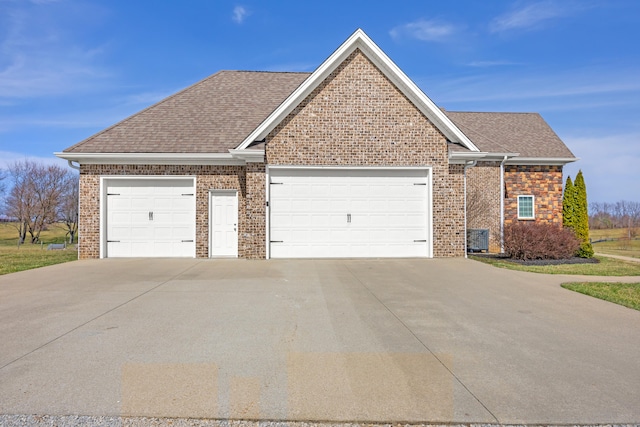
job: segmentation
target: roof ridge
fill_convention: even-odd
[[[461,111],[445,110],[445,113],[455,113],[476,114],[527,114],[540,115],[540,113],[538,112],[523,112],[501,111]]]
[[[218,72],[231,72],[252,73],[262,73],[267,74],[265,73],[280,74],[310,74],[313,72],[297,71],[281,71],[261,70],[221,70]]]

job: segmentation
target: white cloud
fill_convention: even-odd
[[[640,73],[639,69],[632,67],[612,67],[587,67],[562,70],[546,70],[538,69],[524,70],[518,67],[517,72],[502,70],[495,72],[490,68],[485,72],[452,79],[441,76],[431,76],[428,81],[419,81],[435,95],[440,92],[439,102],[486,102],[543,99],[549,99],[556,103],[566,101],[575,101],[576,97],[592,97],[591,102],[602,102],[603,99],[594,100],[596,96],[616,95],[617,102],[625,101],[629,95],[640,92],[640,82],[637,77]]]
[[[553,1],[543,1],[534,3],[512,10],[497,17],[491,21],[489,28],[491,32],[502,32],[511,30],[536,28],[546,21],[568,14],[568,9],[561,7]]]
[[[49,165],[67,166],[69,164],[66,160],[56,157],[52,154],[48,157],[28,155],[21,153],[10,151],[0,151],[0,170],[6,170],[12,164],[17,161],[21,161],[28,160]]]
[[[249,15],[249,11],[243,6],[237,5],[239,6],[234,7],[233,12],[232,20],[236,23],[238,24],[242,24],[247,16]]]
[[[524,65],[522,63],[507,60],[486,60],[482,61],[473,61],[465,65],[472,67],[483,68],[491,67],[506,66]]]
[[[432,41],[436,42],[445,41],[457,31],[457,27],[452,24],[433,19],[429,20],[420,19],[416,21],[394,27],[389,33],[393,39],[398,40],[402,38],[411,38],[423,41]]]

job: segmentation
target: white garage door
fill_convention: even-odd
[[[270,169],[270,256],[276,258],[336,257],[429,257],[430,237],[428,198],[428,171],[423,169],[278,169]]]
[[[107,179],[105,183],[106,197],[106,257],[195,257],[195,202],[194,179]]]

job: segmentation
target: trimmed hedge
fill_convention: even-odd
[[[553,224],[528,222],[515,222],[504,227],[504,248],[506,255],[512,258],[522,260],[549,259],[565,259],[572,258],[580,246],[580,242],[571,229],[558,226]]]

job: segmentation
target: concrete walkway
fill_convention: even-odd
[[[640,258],[636,258],[632,257],[624,256],[610,254],[606,254],[597,252],[594,254],[597,256],[601,256],[618,259],[631,262],[640,262]]]
[[[446,259],[263,261],[221,260],[155,260],[85,260],[0,277],[0,414],[75,415],[116,418],[120,416],[332,422],[421,423],[589,424],[640,422],[640,312],[560,288],[568,276],[549,276],[498,269],[472,260]]]

